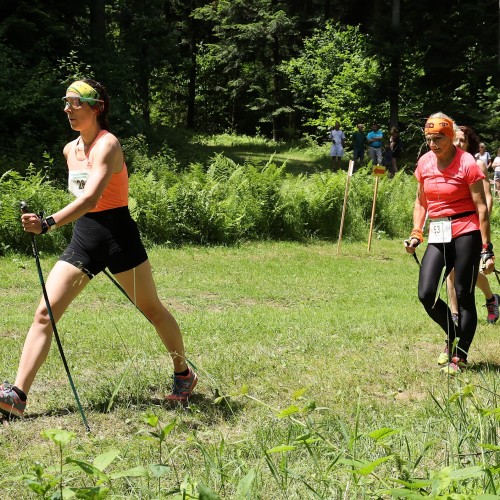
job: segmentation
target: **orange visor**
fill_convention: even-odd
[[[450,119],[444,118],[439,118],[435,117],[433,118],[429,118],[425,124],[424,131],[425,135],[436,134],[441,134],[446,136],[453,140],[454,136],[454,132],[453,123]]]

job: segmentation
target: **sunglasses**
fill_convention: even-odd
[[[105,101],[101,100],[92,98],[80,97],[66,96],[61,99],[64,101],[64,109],[70,107],[73,109],[79,109],[83,106],[83,102],[87,102],[91,106],[98,102],[102,103]]]
[[[434,142],[434,144],[438,144],[440,142],[444,139],[445,139],[445,136],[438,136],[430,137],[426,136],[425,139],[426,143],[429,144],[432,142]]]

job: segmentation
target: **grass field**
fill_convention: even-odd
[[[404,252],[401,242],[375,239],[368,254],[366,244],[342,244],[340,256],[332,243],[314,242],[308,244],[267,242],[228,247],[153,248],[149,253],[161,298],[177,318],[184,333],[188,358],[198,369],[200,381],[188,409],[162,404],[162,395],[169,391],[171,364],[151,326],[104,276],[97,276],[58,324],[64,347],[92,432],[86,435],[55,344],[34,385],[25,418],[0,429],[0,482],[4,498],[37,498],[24,479],[32,475],[36,484],[45,484],[62,472],[63,488],[111,488],[109,498],[211,498],[247,498],[388,498],[392,496],[447,498],[479,498],[481,492],[499,499],[498,376],[500,365],[500,327],[486,324],[482,297],[477,296],[480,321],[470,355],[471,368],[455,380],[440,373],[435,362],[444,342],[443,335],[425,314],[416,296],[418,269],[413,259]],[[0,337],[0,376],[13,381],[21,347],[40,293],[34,260],[28,253],[0,258]],[[116,457],[101,475],[70,463],[58,469],[67,457],[91,463],[97,456],[116,449]],[[75,437],[61,450],[41,432],[52,428],[75,432]],[[119,477],[118,471],[136,468],[137,477]],[[41,261],[46,274],[55,258],[50,255]],[[46,499],[60,487],[57,478]],[[32,468],[39,461],[38,480]]]

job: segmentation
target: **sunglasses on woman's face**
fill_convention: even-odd
[[[437,136],[426,136],[425,139],[426,143],[429,144],[432,142],[436,145],[440,143],[445,139],[445,136],[439,135],[435,135]]]
[[[64,107],[66,110],[69,106],[73,109],[79,109],[83,106],[83,102],[87,102],[91,107],[97,102],[105,102],[98,99],[81,97],[66,96],[62,98],[65,104]]]

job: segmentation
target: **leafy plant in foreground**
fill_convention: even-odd
[[[111,450],[95,457],[92,463],[79,459],[75,459],[68,456],[64,458],[64,450],[75,437],[76,433],[58,429],[50,429],[42,432],[42,436],[54,443],[58,449],[59,465],[45,467],[39,463],[34,463],[31,473],[8,479],[2,482],[16,482],[23,481],[31,491],[41,498],[60,499],[68,498],[97,499],[106,498],[112,489],[112,481],[123,477],[140,477],[146,474],[145,470],[141,467],[115,472],[108,474],[104,472],[115,460],[121,453],[117,450]],[[75,474],[82,471],[91,482],[93,486],[75,486],[78,476]]]

